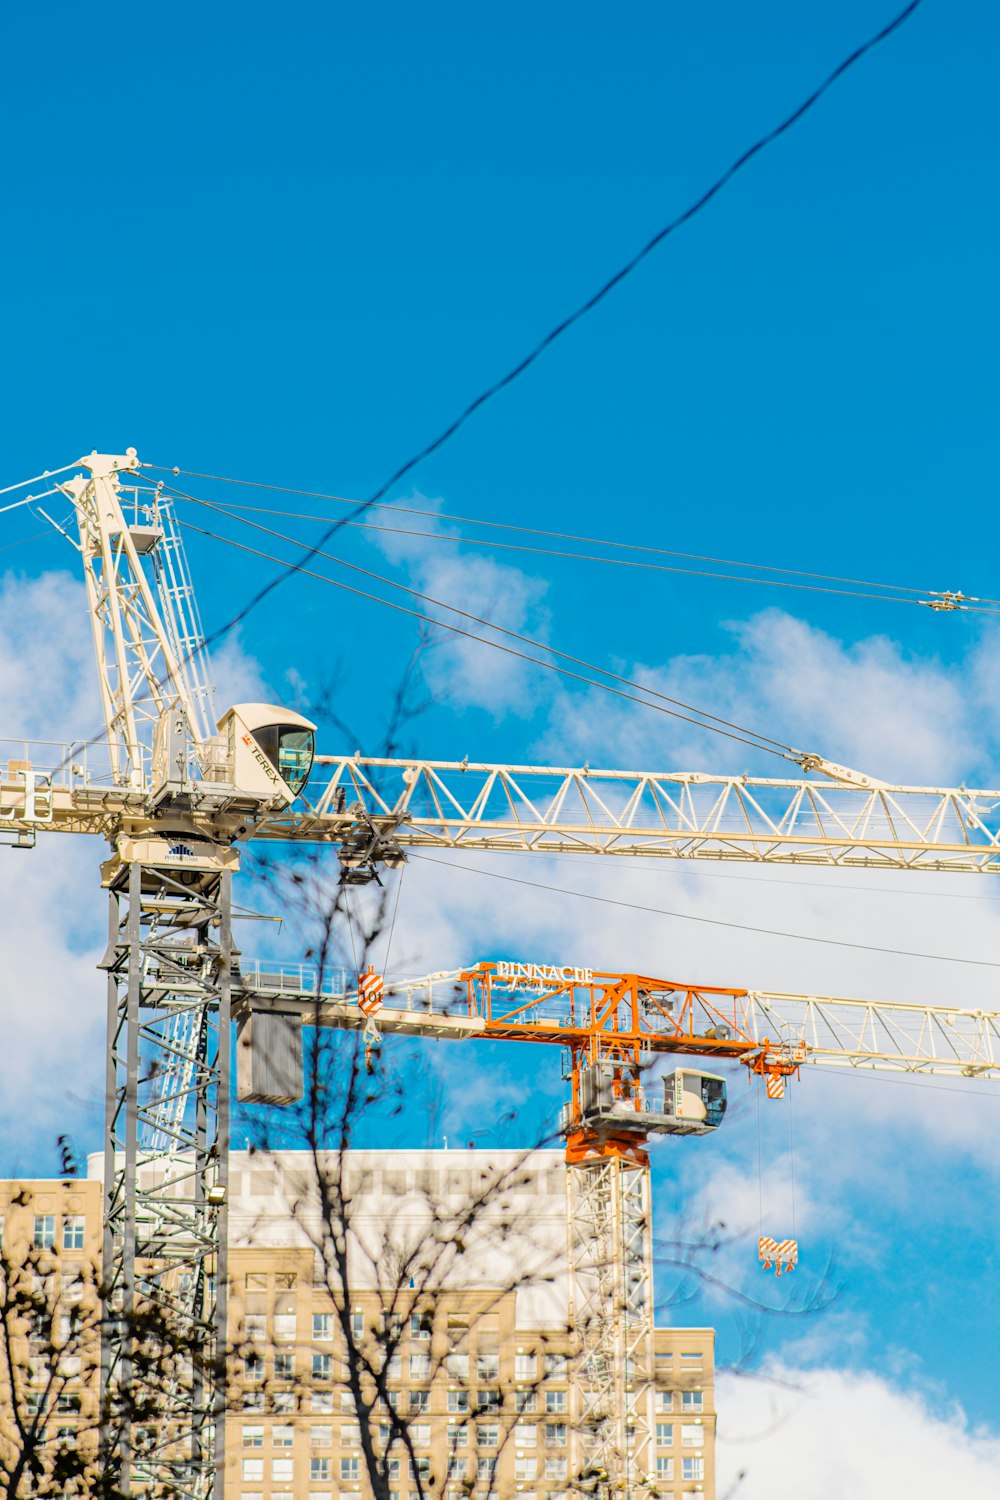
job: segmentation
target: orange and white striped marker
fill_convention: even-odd
[[[375,971],[373,966],[369,965],[367,971],[359,977],[358,988],[358,1000],[359,1008],[365,1017],[364,1038],[366,1071],[370,1074],[373,1070],[373,1054],[380,1046],[380,1037],[376,1017],[383,1004],[384,984],[383,977]]]
[[[360,1010],[370,1021],[382,1007],[384,991],[384,982],[383,977],[375,971],[373,966],[369,966],[368,970],[360,977],[358,987],[358,1002]]]
[[[770,1099],[780,1099],[784,1097],[785,1088],[784,1077],[780,1074],[768,1073],[765,1078],[766,1097]]]
[[[776,1276],[780,1276],[783,1270],[792,1271],[797,1266],[799,1249],[797,1240],[789,1239],[778,1241],[772,1238],[760,1236],[759,1241],[759,1257],[765,1270],[774,1267]]]

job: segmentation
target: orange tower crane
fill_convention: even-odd
[[[1000,1077],[1000,1013],[696,985],[638,975],[531,963],[483,962],[469,968],[389,983],[371,971],[353,988],[308,966],[244,965],[238,1000],[237,1094],[245,1102],[289,1103],[294,1094],[271,1091],[271,1079],[302,1079],[302,1024],[364,1029],[369,1046],[374,1028],[397,1035],[542,1044],[568,1052],[570,1096],[561,1121],[568,1165],[568,1259],[574,1324],[579,1338],[574,1384],[578,1468],[615,1477],[627,1495],[636,1492],[654,1468],[652,1210],[648,1144],[651,1135],[702,1135],[719,1128],[727,1106],[726,1078],[685,1065],[662,1077],[651,1070],[658,1054],[739,1064],[775,1099],[803,1065],[901,1071],[970,1078]],[[798,1258],[795,1242],[761,1241],[761,1255],[790,1266]]]

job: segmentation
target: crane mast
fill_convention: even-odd
[[[104,743],[10,744],[0,760],[0,842],[29,848],[41,833],[99,834],[111,847],[101,875],[108,893],[105,1262],[110,1274],[101,1372],[112,1402],[134,1376],[127,1320],[140,1299],[162,1308],[197,1353],[178,1378],[153,1448],[137,1450],[125,1424],[119,1461],[124,1491],[163,1484],[196,1500],[222,1500],[228,1124],[231,1019],[267,1015],[322,1025],[361,1025],[356,998],[343,990],[271,989],[263,969],[234,978],[231,884],[243,839],[336,845],[344,882],[363,882],[404,861],[408,850],[490,850],[984,874],[1000,873],[1000,791],[888,784],[810,753],[797,762],[813,779],[314,755],[314,725],[278,705],[238,704],[213,723],[211,682],[194,593],[171,507],[132,451],[80,460],[84,475],[58,485],[74,504],[105,725]],[[578,1385],[586,1464],[631,1494],[650,1465],[652,1296],[647,1135],[696,1127],[663,1098],[650,1100],[647,1060],[658,1051],[739,1060],[752,1072],[778,1083],[805,1063],[997,1077],[1000,1033],[996,1014],[699,988],[629,975],[591,976],[587,996],[575,984],[508,986],[487,964],[398,986],[379,1016],[382,1030],[458,1039],[485,1036],[568,1046],[573,1090],[566,1124],[570,1174],[570,1263],[581,1343]]]
[[[212,724],[210,678],[193,590],[171,509],[158,490],[141,485],[136,455],[93,455],[83,463],[89,474],[60,486],[74,503],[104,711],[108,767],[102,776],[73,748],[49,776],[27,757],[13,770],[46,825],[102,832],[112,846],[101,872],[108,893],[106,1114],[104,1263],[109,1272],[101,1367],[103,1406],[115,1414],[118,1452],[105,1454],[126,1493],[153,1488],[202,1500],[223,1494],[224,1393],[222,1375],[227,1327],[227,1206],[233,949],[230,882],[239,862],[237,844],[263,816],[290,802],[311,766],[313,726],[300,716],[270,705],[239,705]],[[162,1392],[155,1436],[139,1445],[128,1421],[130,1387],[136,1377],[136,1314],[161,1315],[179,1352]]]

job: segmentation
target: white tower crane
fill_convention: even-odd
[[[101,874],[109,893],[106,1181],[106,1261],[114,1287],[111,1307],[133,1305],[140,1262],[144,1296],[163,1299],[203,1352],[164,1419],[172,1440],[152,1455],[134,1453],[126,1435],[121,1456],[125,1485],[164,1482],[197,1499],[222,1496],[222,1403],[214,1388],[226,1317],[226,1211],[232,962],[230,885],[242,840],[327,842],[339,847],[345,880],[362,881],[404,859],[406,848],[503,849],[994,874],[1000,871],[1000,792],[890,785],[809,754],[799,764],[820,781],[350,757],[315,757],[313,724],[274,705],[236,705],[212,725],[209,684],[194,597],[169,508],[131,451],[81,459],[82,476],[57,485],[74,503],[93,629],[105,726],[104,761],[83,743],[17,748],[0,768],[0,842],[30,848],[40,833],[97,833],[111,846]],[[104,1374],[107,1390],[124,1389],[131,1377],[130,1351],[114,1316],[109,1318]]]

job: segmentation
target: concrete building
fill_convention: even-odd
[[[351,1151],[345,1159],[343,1188],[350,1201],[350,1226],[344,1245],[350,1290],[350,1341],[359,1353],[377,1358],[388,1317],[399,1320],[400,1344],[387,1368],[389,1400],[407,1421],[426,1492],[453,1500],[557,1500],[572,1493],[581,1462],[581,1399],[574,1357],[574,1306],[566,1268],[568,1180],[561,1152],[431,1151]],[[345,1337],[324,1260],[331,1252],[309,1159],[300,1152],[232,1153],[230,1172],[230,1304],[233,1410],[227,1420],[226,1497],[230,1500],[340,1500],[369,1493],[357,1419],[346,1379]],[[714,1500],[714,1335],[711,1329],[661,1328],[653,1333],[654,1369],[637,1373],[636,1387],[653,1441],[642,1457],[642,1492],[682,1500]],[[62,1259],[99,1252],[100,1183],[19,1183],[28,1202],[7,1215],[18,1236],[41,1229]],[[400,1449],[390,1479],[397,1500],[410,1500],[418,1492],[407,1455]],[[15,1184],[0,1185],[0,1201],[11,1202]]]

